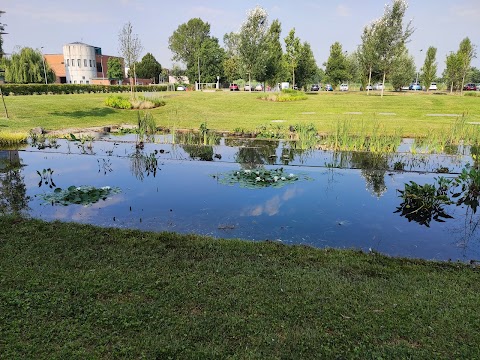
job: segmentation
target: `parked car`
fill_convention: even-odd
[[[312,85],[310,90],[313,91],[318,91],[320,90],[320,86],[318,84],[314,84]]]
[[[325,87],[325,91],[333,91],[333,88],[331,84],[326,84]]]
[[[186,87],[182,85],[178,85],[180,86],[177,86],[176,91],[186,91]]]
[[[233,83],[231,85],[230,83],[229,90],[232,91],[239,91],[239,86],[237,84]]]
[[[473,83],[469,83],[465,85],[463,89],[465,91],[476,91],[477,89],[476,85]]]
[[[403,86],[402,85],[401,90],[409,90],[409,85],[405,85],[407,86]]]
[[[382,90],[384,88],[383,83],[376,83],[374,86],[374,90]]]
[[[298,86],[295,84],[293,87],[294,90],[298,90]]]
[[[366,90],[373,90],[373,86],[371,85],[367,85],[365,89]]]
[[[348,91],[348,84],[341,84],[340,87],[340,91]]]
[[[480,83],[476,85],[477,91],[480,91]]]
[[[244,86],[244,91],[251,91],[251,85],[247,84]]]
[[[422,90],[422,85],[421,87],[420,83],[412,83],[411,85],[410,83],[409,90],[416,90],[414,91]]]
[[[437,90],[437,84],[433,82],[432,82],[430,86],[429,85],[429,90]]]
[[[255,91],[263,91],[263,85],[261,84],[257,84],[255,87]]]

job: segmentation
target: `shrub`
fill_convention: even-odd
[[[46,94],[68,94],[91,93],[115,93],[130,92],[130,85],[102,85],[80,84],[4,84],[0,86],[4,95],[23,95]],[[135,87],[136,92],[152,92],[167,91],[167,85],[144,86],[140,85]]]
[[[259,99],[271,101],[282,102],[293,101],[306,100],[307,96],[304,92],[296,90],[290,89],[283,89],[280,93],[266,94],[260,96]]]
[[[105,105],[115,108],[120,109],[132,109],[133,106],[131,102],[127,99],[120,96],[109,96],[105,101]]]

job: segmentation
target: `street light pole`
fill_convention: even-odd
[[[48,82],[46,72],[45,59],[43,53],[43,51],[41,51],[43,64],[44,74],[45,80],[45,84],[48,85]],[[42,50],[45,47],[41,47]]]

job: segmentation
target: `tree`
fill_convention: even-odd
[[[430,84],[435,80],[436,76],[437,68],[436,57],[437,49],[434,47],[429,47],[427,51],[425,61],[423,66],[421,70],[422,71],[421,80],[424,83],[427,90],[428,91]]]
[[[297,84],[299,88],[302,87],[306,88],[307,84],[312,81],[316,73],[318,68],[312,51],[309,42],[305,42],[301,45],[298,59],[298,63],[296,73]]]
[[[444,80],[450,85],[450,93],[452,93],[453,89],[458,87],[462,77],[461,74],[461,60],[457,53],[451,52],[446,58],[446,67],[443,73]]]
[[[357,83],[362,83],[362,77],[363,79],[361,68],[358,52],[352,52],[346,56],[346,60],[348,79],[349,81],[353,81]]]
[[[248,76],[250,86],[251,84],[251,78],[260,78],[265,75],[266,67],[266,63],[268,56],[268,44],[267,40],[268,22],[267,20],[268,16],[267,12],[259,6],[256,6],[255,8],[247,12],[247,19],[242,25],[239,34],[238,51],[243,70]]]
[[[362,88],[367,88],[367,92],[369,95],[369,88],[366,84],[371,85],[372,77],[372,72],[374,71],[374,67],[377,66],[378,68],[378,60],[376,45],[377,38],[375,35],[376,26],[377,22],[375,21],[368,26],[365,26],[361,37],[362,41],[357,50],[359,66],[360,67]]]
[[[301,47],[300,39],[297,37],[295,37],[295,28],[293,28],[288,35],[284,40],[285,41],[286,51],[285,58],[292,75],[292,82],[295,87],[295,83],[296,85],[295,78],[295,71],[298,65],[300,55]]]
[[[239,37],[238,33],[232,32],[224,35],[223,42],[225,46],[225,55],[223,64],[224,72],[225,76],[229,82],[233,82],[237,79],[241,77],[240,69],[241,65],[240,59],[238,51],[239,43]]]
[[[470,70],[470,65],[473,58],[476,58],[476,46],[471,43],[470,39],[467,37],[461,41],[458,52],[457,53],[458,59],[460,63],[460,74],[462,82],[461,83],[461,90],[463,93],[463,88],[465,83],[465,79],[469,70]]]
[[[480,69],[479,69],[475,67],[471,67],[467,75],[467,82],[476,83],[480,83]]]
[[[415,75],[415,63],[413,57],[409,55],[407,50],[404,46],[403,49],[400,53],[396,58],[393,64],[392,70],[390,76],[390,81],[392,84],[393,88],[397,91],[401,90],[401,88],[410,82]]]
[[[124,76],[124,70],[123,65],[120,59],[115,57],[110,57],[107,62],[107,76],[110,80],[111,79],[123,80]]]
[[[125,62],[125,65],[129,68],[133,67],[133,74],[135,78],[135,65],[139,58],[140,54],[143,49],[141,42],[138,37],[138,35],[133,33],[133,28],[132,24],[128,21],[123,27],[119,34],[119,48]],[[132,78],[130,78],[131,92],[132,96],[134,96],[134,83]]]
[[[339,42],[335,42],[330,48],[330,53],[329,57],[327,61],[324,65],[326,67],[325,74],[328,79],[334,86],[339,84],[344,81],[348,79],[347,64],[346,57]]]
[[[144,55],[140,62],[136,64],[136,73],[139,78],[147,79],[151,79],[155,83],[162,71],[162,66],[151,53],[146,53],[148,54]]]
[[[403,23],[403,19],[408,6],[406,0],[393,0],[392,6],[386,4],[383,16],[375,22],[373,34],[374,38],[373,44],[375,44],[379,67],[383,74],[383,79],[382,83],[385,84],[386,76],[391,72],[397,56],[399,56],[403,50],[403,48],[414,31],[411,27],[411,21],[404,28]],[[384,87],[383,85],[381,94],[383,98]]]
[[[216,77],[224,75],[222,67],[224,56],[224,52],[219,45],[217,38],[210,36],[210,24],[204,22],[199,18],[194,18],[185,23],[180,25],[169,38],[169,48],[173,54],[173,60],[183,62],[186,66],[186,73],[190,80],[197,78],[208,82],[216,82]]]
[[[273,86],[279,82],[282,76],[283,70],[283,52],[281,42],[280,43],[281,26],[280,22],[276,18],[272,23],[268,31],[267,36],[267,55],[266,66],[265,70],[264,79],[258,77],[258,80],[268,82]]]
[[[45,83],[45,72],[46,72],[48,82],[53,83],[56,79],[55,73],[49,67],[47,62],[45,62],[45,71],[43,66],[44,62],[43,56],[40,51],[26,47],[21,49],[19,53],[14,53],[8,61],[6,61],[5,80],[12,83]]]

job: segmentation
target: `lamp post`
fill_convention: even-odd
[[[48,82],[46,72],[45,60],[42,49],[41,51],[43,64],[44,74],[45,80],[45,84],[48,85]],[[43,47],[39,48],[41,49],[45,48]]]

